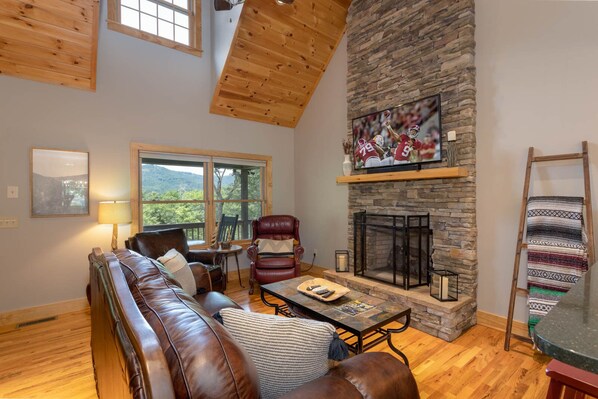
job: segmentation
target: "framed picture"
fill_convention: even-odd
[[[31,217],[83,216],[89,214],[89,152],[84,152],[34,148],[31,151],[31,176],[30,180],[31,196]]]

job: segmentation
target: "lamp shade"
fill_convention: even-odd
[[[132,222],[130,201],[107,201],[105,202],[100,202],[99,207],[98,222],[101,224],[115,224],[128,223]]]

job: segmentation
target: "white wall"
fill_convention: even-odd
[[[19,229],[0,229],[0,312],[83,297],[88,277],[87,255],[94,246],[110,249],[111,226],[97,224],[97,202],[106,199],[128,199],[130,190],[129,145],[132,141],[185,147],[265,154],[273,156],[273,210],[277,213],[295,213],[293,130],[208,114],[213,91],[210,22],[212,2],[205,0],[203,5],[204,38],[204,56],[199,58],[105,29],[105,1],[102,8],[98,61],[97,93],[92,93],[0,75],[0,216],[16,216],[19,220]],[[87,217],[33,219],[29,217],[29,151],[33,146],[86,151],[90,151],[90,167],[91,215]],[[18,200],[5,198],[7,185],[17,185],[21,191]],[[129,226],[120,226],[119,247],[129,233]]]
[[[344,159],[341,142],[346,137],[347,127],[346,79],[347,75],[347,45],[345,36],[340,43],[308,106],[295,130],[295,190],[296,216],[301,220],[301,237],[305,252],[303,261],[309,264],[312,260],[313,252],[317,248],[316,264],[323,267],[334,268],[334,249],[347,249],[348,189],[346,185],[335,184],[335,177],[342,175],[342,163]]]
[[[512,0],[476,0],[477,134],[477,202],[479,273],[478,305],[480,310],[506,316],[510,289],[526,160],[528,147],[535,146],[539,154],[579,152],[582,139],[589,142],[594,205],[596,211],[598,176],[598,95],[598,23],[598,2],[571,2]],[[564,165],[538,168],[532,189],[534,195],[584,195],[581,162]],[[526,320],[525,300],[520,298],[516,319]],[[524,277],[520,284],[525,287]],[[525,277],[525,268],[521,274]]]

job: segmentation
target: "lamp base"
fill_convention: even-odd
[[[118,231],[118,226],[117,224],[113,224],[112,242],[111,243],[112,251],[114,251],[117,249]]]

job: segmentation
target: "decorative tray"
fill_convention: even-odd
[[[339,284],[320,278],[316,278],[307,280],[300,284],[296,289],[303,294],[321,301],[326,302],[330,302],[340,298],[350,292],[350,289]],[[322,296],[315,293],[307,290],[307,286],[308,287],[313,285],[320,285],[321,287],[325,287],[329,290],[334,290],[335,292],[330,296],[324,299]]]

